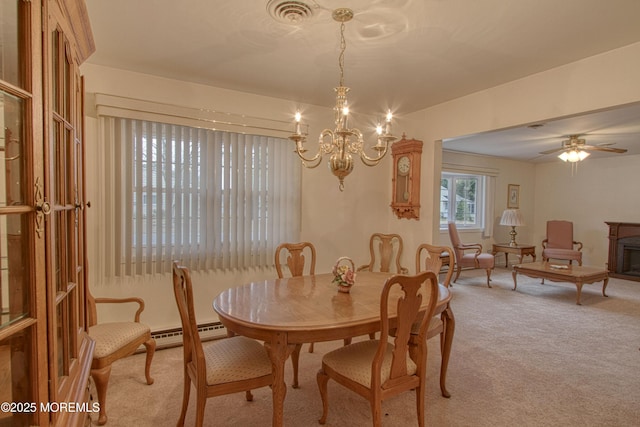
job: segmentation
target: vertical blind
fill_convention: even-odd
[[[300,165],[291,153],[289,141],[285,139],[198,128],[135,119],[101,116],[105,147],[105,196],[106,241],[105,276],[128,276],[170,272],[172,260],[179,260],[194,271],[272,266],[275,247],[283,241],[297,241],[300,227]]]

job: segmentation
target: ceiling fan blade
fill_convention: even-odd
[[[559,147],[561,148],[557,148],[540,152],[539,154],[545,155],[554,153],[567,150],[566,149],[566,147]]]
[[[606,146],[601,146],[585,145],[580,148],[587,150],[600,151],[618,153],[623,153],[627,152],[627,149],[624,149],[614,148]]]

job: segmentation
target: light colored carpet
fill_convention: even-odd
[[[437,338],[430,342],[426,422],[432,426],[637,426],[640,421],[640,282],[611,279],[607,289],[608,299],[602,296],[600,283],[583,286],[582,307],[575,304],[576,287],[572,284],[547,282],[542,286],[539,280],[518,276],[518,289],[514,293],[510,271],[500,268],[493,274],[492,289],[487,288],[481,272],[465,271],[453,288],[452,308],[456,317],[456,328],[447,382],[452,398],[446,399],[440,395],[438,381],[440,355]],[[153,385],[147,386],[144,381],[144,354],[135,355],[114,364],[107,398],[108,426],[173,426],[178,418],[182,395],[182,348],[157,351],[152,365]],[[315,353],[309,354],[305,345],[301,358],[300,389],[288,389],[285,402],[284,417],[286,426],[317,426],[322,404],[315,379],[323,353],[338,346],[340,342],[316,343]],[[271,395],[269,387],[254,391],[254,402],[245,402],[243,393],[208,399],[206,409],[206,426],[269,426],[271,422]],[[330,380],[329,387],[330,404],[327,426],[371,426],[369,403]],[[383,402],[383,426],[417,425],[414,393],[409,393]],[[194,425],[195,392],[192,388],[186,425]],[[287,380],[291,378],[291,362],[287,362]]]

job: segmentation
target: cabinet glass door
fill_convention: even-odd
[[[46,307],[44,303],[44,289],[36,284],[45,282],[44,265],[44,222],[37,223],[36,218],[41,216],[36,206],[36,180],[42,178],[42,163],[33,161],[42,151],[37,136],[42,134],[41,111],[41,85],[39,37],[40,1],[7,0],[0,3],[0,306],[0,402],[8,402],[13,407],[0,411],[0,425],[23,426],[45,424],[49,417],[37,412],[36,402],[47,398],[47,374],[46,353],[41,343],[46,343]]]

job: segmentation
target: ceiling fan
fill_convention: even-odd
[[[564,140],[561,147],[541,152],[539,153],[543,155],[550,154],[562,151],[562,153],[558,156],[563,160],[573,162],[579,161],[589,156],[588,151],[600,151],[616,153],[624,153],[628,151],[625,149],[613,148],[606,145],[587,145],[585,139],[579,137],[582,135],[570,135],[568,140]]]

